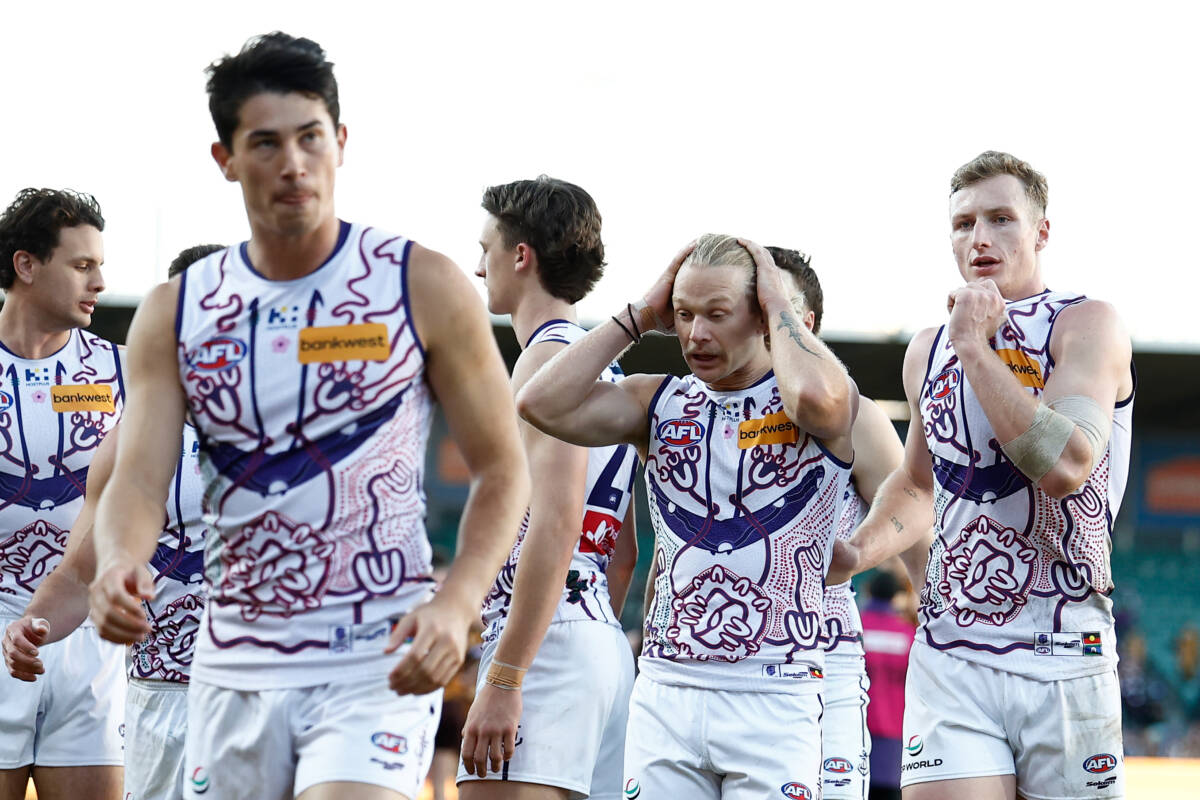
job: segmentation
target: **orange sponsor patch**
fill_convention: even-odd
[[[50,387],[52,409],[57,413],[80,412],[115,412],[115,408],[111,386],[106,384],[91,385],[83,384],[81,385],[55,385]]]
[[[301,329],[299,336],[298,359],[302,364],[354,361],[386,361],[391,352],[387,326],[382,323],[364,323],[344,326],[309,327]]]
[[[755,420],[748,420],[739,424],[738,431],[738,449],[747,449],[757,446],[794,443],[799,440],[799,429],[787,416],[785,412],[780,411]]]
[[[998,356],[1007,364],[1010,370],[1024,386],[1041,389],[1045,386],[1039,363],[1020,350],[1016,349],[1004,349],[996,351]]]

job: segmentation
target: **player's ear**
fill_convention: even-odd
[[[23,250],[17,250],[13,255],[13,265],[16,279],[26,284],[32,284],[33,280],[33,270],[35,263],[35,258],[30,252]]]
[[[1042,250],[1048,243],[1050,225],[1049,220],[1043,217],[1038,224],[1037,229],[1037,239],[1035,245],[1035,252]]]
[[[338,163],[339,168],[344,162],[344,150],[348,135],[348,130],[345,124],[339,124],[337,127],[337,135],[336,137],[338,149]]]
[[[803,314],[803,322],[810,332],[813,331],[815,323],[815,312],[808,310]]]
[[[233,182],[237,182],[236,172],[233,167],[231,151],[218,141],[213,143],[210,150],[212,156],[227,181]]]
[[[536,251],[527,243],[522,242],[517,244],[515,251],[516,259],[514,265],[514,269],[519,272],[523,270],[536,269],[537,263],[537,258]]]

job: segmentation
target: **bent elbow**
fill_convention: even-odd
[[[542,412],[541,399],[535,391],[531,391],[528,385],[519,390],[515,398],[516,409],[519,416],[527,422],[540,430],[544,430],[545,421],[540,412]]]
[[[1066,458],[1065,453],[1063,458],[1044,476],[1038,482],[1038,486],[1047,494],[1056,499],[1062,499],[1074,494],[1082,488],[1090,475],[1090,462],[1075,462]]]
[[[853,414],[847,393],[843,391],[836,396],[826,394],[808,397],[802,395],[789,402],[784,403],[785,413],[805,431],[821,439],[833,439],[849,434],[853,423]]]

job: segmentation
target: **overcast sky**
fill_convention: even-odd
[[[1197,23],[1191,4],[1066,2],[662,3],[587,2],[281,3],[211,0],[203,3],[6,3],[0,17],[6,38],[0,52],[5,122],[0,128],[0,196],[5,204],[24,185],[67,186],[94,193],[104,206],[109,295],[139,296],[165,277],[167,263],[183,246],[248,238],[240,189],[223,181],[208,153],[214,134],[203,89],[205,65],[257,33],[278,29],[319,40],[336,64],[349,140],[338,186],[338,215],[410,236],[472,269],[477,261],[481,192],[487,185],[545,173],[579,183],[595,196],[603,215],[609,266],[603,282],[581,306],[584,318],[601,319],[644,291],[682,243],[707,230],[810,251],[826,290],[826,329],[863,335],[907,333],[945,319],[945,293],[959,282],[948,244],[947,183],[955,168],[984,149],[1008,149],[1043,171],[1049,179],[1051,239],[1043,258],[1048,284],[1116,302],[1140,346],[1200,348],[1195,310],[1200,279],[1200,168],[1196,159]]]

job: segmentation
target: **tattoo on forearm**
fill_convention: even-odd
[[[919,499],[917,493],[910,489],[904,486],[903,491],[913,499],[918,500]]]
[[[889,518],[898,533],[903,531],[904,527],[902,523],[894,516]]]
[[[820,359],[824,357],[820,353],[806,346],[800,333],[801,325],[790,311],[784,310],[780,316],[780,322],[776,329],[786,331],[794,343],[804,351]]]

